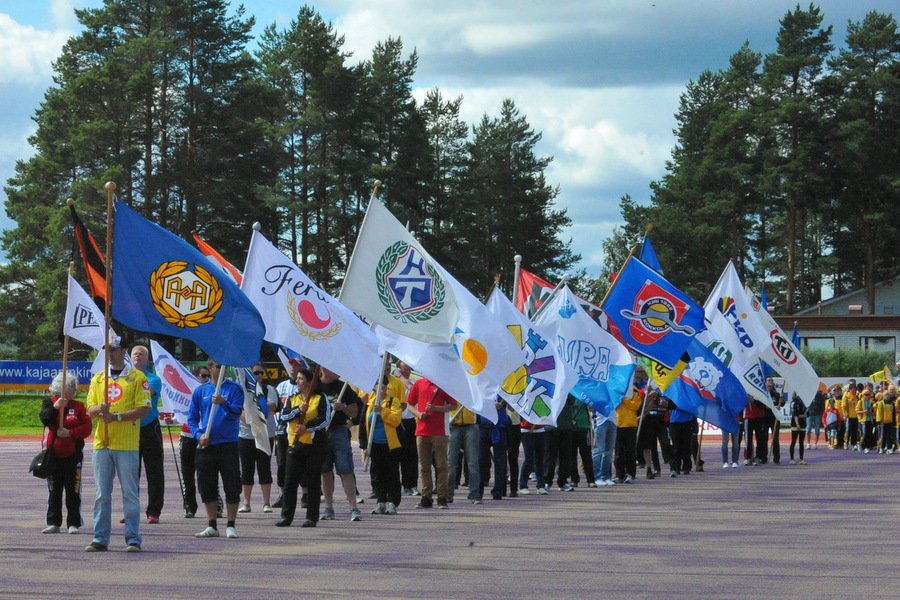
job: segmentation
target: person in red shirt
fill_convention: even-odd
[[[40,414],[40,420],[46,426],[43,444],[52,443],[55,457],[55,471],[47,478],[49,497],[45,533],[59,533],[62,525],[62,506],[63,490],[66,495],[66,501],[68,533],[77,534],[82,523],[80,491],[84,441],[92,432],[92,422],[83,403],[75,399],[78,381],[77,375],[70,370],[65,375],[65,389],[63,389],[63,372],[58,373],[50,385],[50,397],[44,399]]]
[[[412,384],[407,396],[408,409],[418,420],[415,433],[420,467],[421,492],[422,497],[416,508],[431,508],[433,503],[434,483],[432,477],[432,466],[434,462],[437,484],[437,499],[438,507],[444,509],[448,508],[448,453],[450,413],[456,409],[457,402],[434,384],[424,377]]]

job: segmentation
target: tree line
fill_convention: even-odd
[[[766,286],[770,308],[789,314],[819,302],[825,285],[837,295],[865,286],[869,314],[875,311],[875,283],[900,273],[900,253],[896,252],[900,206],[900,35],[894,16],[871,11],[861,21],[849,22],[844,47],[836,51],[832,40],[833,26],[823,27],[824,14],[814,3],[803,9],[799,4],[781,19],[776,51],[765,55],[752,50],[747,42],[730,57],[729,66],[719,71],[706,70],[688,84],[680,99],[675,132],[677,140],[663,178],[652,183],[649,202],[639,202],[626,194],[619,203],[624,222],[605,243],[606,275],[593,283],[598,292],[608,286],[608,275],[620,267],[629,249],[652,227],[650,237],[664,271],[695,299],[704,301],[729,259],[735,261],[743,280],[757,292]]]
[[[546,182],[545,172],[552,159],[534,154],[540,138],[510,99],[503,100],[500,112],[471,125],[460,120],[461,97],[446,99],[438,88],[430,89],[421,104],[411,94],[418,61],[416,50],[406,53],[400,39],[390,37],[374,46],[371,57],[353,63],[340,34],[308,5],[284,28],[268,25],[251,51],[253,19],[240,7],[230,17],[226,0],[106,0],[101,8],[74,11],[83,30],[68,41],[54,64],[54,83],[35,112],[34,156],[18,163],[7,185],[7,213],[17,225],[3,232],[2,244],[10,262],[0,268],[0,333],[5,341],[0,354],[17,358],[42,358],[58,344],[65,307],[67,261],[79,260],[65,202],[70,197],[103,251],[106,227],[105,181],[116,181],[120,197],[146,217],[187,240],[194,230],[240,268],[254,222],[316,282],[333,293],[339,289],[375,179],[383,181],[382,198],[442,265],[477,295],[486,296],[497,274],[505,290],[511,287],[514,254],[521,254],[528,269],[550,280],[558,278],[580,260],[560,233],[571,222],[565,211],[554,206],[560,189]]]

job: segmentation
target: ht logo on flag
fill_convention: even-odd
[[[81,304],[75,306],[72,322],[73,329],[94,328],[100,328],[101,326],[99,322],[95,319],[94,312],[92,309]]]
[[[178,327],[195,327],[213,321],[215,313],[221,308],[223,301],[223,292],[217,280],[205,269],[198,265],[193,265],[194,271],[188,270],[188,263],[183,261],[169,261],[161,264],[149,277],[150,292],[154,307],[168,322]]]
[[[647,279],[634,300],[633,310],[621,309],[620,314],[631,321],[629,328],[630,335],[638,342],[645,345],[649,345],[658,341],[671,331],[691,336],[696,333],[693,327],[677,323],[687,313],[688,305],[684,302],[670,294],[654,282]]]
[[[405,242],[399,240],[386,250],[379,260],[376,269],[376,283],[379,300],[390,315],[404,323],[415,323],[429,320],[439,313],[444,304],[445,294],[444,283],[433,266],[429,264],[418,250]]]

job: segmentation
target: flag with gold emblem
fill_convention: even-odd
[[[134,330],[190,339],[219,364],[234,366],[250,366],[258,361],[265,328],[259,312],[236,284],[187,242],[144,218],[118,198],[114,205],[113,250],[111,254],[112,292],[112,317]]]

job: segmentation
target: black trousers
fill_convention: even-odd
[[[510,488],[513,492],[518,490],[519,466],[519,459],[521,440],[521,431],[520,426],[517,425],[507,428],[507,453],[508,471],[510,484]]]
[[[567,483],[570,474],[571,464],[571,429],[553,429],[545,432],[546,446],[544,458],[544,478],[547,485],[552,485],[558,464],[557,484],[561,487]]]
[[[163,508],[165,487],[163,442],[159,420],[155,420],[140,428],[140,451],[139,478],[142,464],[147,480],[147,493],[148,501],[145,515],[159,517]]]
[[[625,479],[626,475],[631,475],[632,479],[636,477],[636,463],[637,431],[637,427],[619,427],[616,431],[615,453],[614,462],[616,477],[618,479]]]
[[[306,519],[317,523],[320,517],[321,491],[321,472],[327,444],[327,434],[323,431],[317,431],[312,444],[306,444],[296,443],[288,449],[283,496],[283,505],[281,511],[282,519],[289,523],[293,521],[297,505],[298,487],[304,487],[307,491],[307,498]]]
[[[184,487],[183,500],[183,506],[184,510],[196,513],[198,508],[196,486],[196,475],[195,458],[198,441],[192,437],[180,436],[179,451],[181,463],[181,469]]]
[[[493,464],[494,472],[491,494],[494,499],[502,498],[507,495],[507,428],[497,428],[499,439],[496,443],[492,441],[492,428],[481,427],[479,433],[480,448],[479,459],[479,468],[481,496],[483,496],[486,484],[490,481],[491,468]]]
[[[572,430],[572,436],[571,459],[571,481],[576,486],[580,481],[580,476],[578,472],[578,459],[580,454],[583,471],[586,479],[588,483],[594,483],[595,479],[593,471],[593,466],[589,430]]]
[[[374,489],[378,503],[385,503],[390,502],[399,507],[401,499],[401,483],[399,470],[400,460],[400,448],[390,450],[388,444],[373,443],[371,447],[371,462],[370,467],[372,472]]]
[[[279,488],[284,488],[287,457],[288,441],[288,437],[286,433],[283,434],[277,434],[275,440],[275,450],[277,470],[276,473],[276,480]]]
[[[418,485],[418,480],[419,460],[415,435],[416,423],[416,418],[402,419],[401,426],[396,429],[401,444],[400,453],[400,462],[401,484],[401,488],[416,488]]]
[[[67,513],[66,523],[67,527],[72,526],[79,527],[83,524],[80,511],[81,505],[80,487],[81,489],[82,451],[78,450],[73,455],[63,458],[56,458],[56,470],[47,480],[49,496],[46,520],[47,525],[62,526],[62,512],[63,494],[65,491],[65,501]]]
[[[672,471],[683,473],[690,471],[692,466],[691,453],[691,444],[692,426],[691,422],[678,422],[670,424],[670,435],[672,442],[672,454],[670,463],[670,467]]]

